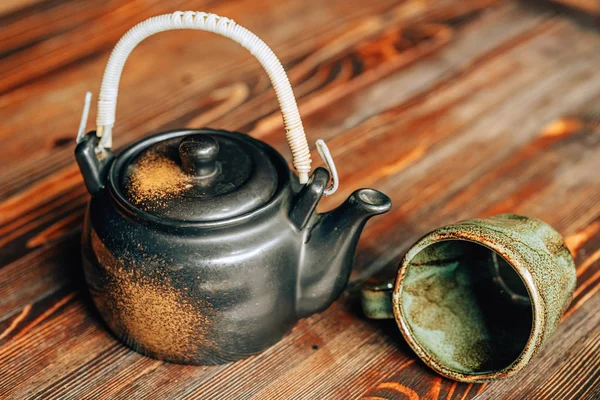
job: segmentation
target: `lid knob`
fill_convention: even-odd
[[[193,175],[197,178],[209,178],[217,174],[218,168],[216,160],[219,152],[219,145],[216,139],[210,135],[204,134],[197,134],[184,137],[179,146],[179,154],[181,159],[184,172]]]

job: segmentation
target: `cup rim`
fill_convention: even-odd
[[[519,254],[515,253],[498,243],[490,240],[483,235],[473,233],[455,225],[435,230],[421,238],[409,249],[403,259],[395,281],[392,296],[392,308],[395,320],[402,334],[409,345],[422,361],[438,373],[446,377],[463,382],[483,382],[508,377],[521,370],[531,359],[539,346],[542,337],[544,322],[544,305],[530,272],[525,266],[526,262]],[[414,336],[403,310],[401,298],[403,283],[409,264],[416,255],[426,248],[436,243],[453,240],[460,240],[475,243],[485,247],[495,252],[500,256],[512,267],[522,280],[527,290],[532,305],[532,328],[525,346],[519,356],[509,365],[497,371],[491,371],[480,373],[465,373],[452,368],[437,360],[435,356],[421,345]],[[480,227],[488,231],[498,233],[497,231],[486,227]]]

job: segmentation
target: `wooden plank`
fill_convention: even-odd
[[[593,16],[600,16],[600,2],[597,0],[550,0],[555,3],[578,10]]]
[[[600,62],[600,34],[561,16],[508,1],[494,6],[491,1],[396,2],[383,0],[369,3],[265,1],[264,16],[259,17],[249,1],[207,4],[210,10],[234,17],[266,39],[283,58],[295,86],[310,141],[323,136],[331,146],[343,182],[339,192],[323,201],[322,209],[331,208],[359,186],[374,186],[390,195],[395,207],[386,217],[372,220],[361,239],[355,268],[364,272],[383,268],[393,274],[405,248],[426,231],[458,219],[515,211],[542,218],[564,233],[578,265],[578,284],[573,302],[552,342],[527,370],[510,380],[483,385],[460,384],[438,377],[415,358],[392,321],[367,321],[361,314],[352,291],[323,313],[302,320],[283,340],[260,355],[233,364],[208,367],[178,366],[146,358],[122,346],[106,331],[87,297],[78,259],[79,223],[87,197],[71,154],[83,90],[97,84],[111,42],[138,18],[166,7],[160,2],[48,2],[48,12],[55,21],[43,27],[31,22],[41,20],[28,7],[7,16],[13,34],[25,23],[35,26],[22,37],[0,33],[0,43],[11,52],[1,71],[16,71],[14,80],[0,72],[0,81],[7,91],[0,100],[0,113],[6,121],[0,135],[7,156],[0,161],[0,365],[0,398],[9,398],[283,398],[411,398],[434,399],[501,398],[511,395],[553,398],[590,398],[598,393],[597,316],[600,261],[600,131],[596,114],[600,109],[600,85],[595,78]],[[150,131],[205,124],[249,132],[288,155],[274,96],[258,66],[231,44],[216,39],[191,47],[192,34],[166,35],[141,45],[127,67],[120,104],[118,146],[135,141]],[[67,52],[45,53],[46,46],[73,43],[109,23],[115,32]],[[37,57],[43,65],[17,69],[19,62],[29,63]],[[82,6],[81,23],[72,23]]]
[[[0,16],[12,13],[32,5],[42,2],[44,0],[4,0],[0,5]]]
[[[89,13],[95,15],[95,28],[88,35],[94,34],[116,12],[121,16],[111,24],[119,24],[95,58],[76,61],[80,55],[56,51],[56,57],[48,61],[70,66],[36,78],[36,71],[22,68],[23,63],[41,65],[35,57],[46,54],[45,41],[41,42],[39,50],[24,49],[4,60],[0,72],[0,88],[3,75],[7,82],[15,82],[13,71],[18,71],[28,83],[27,87],[13,90],[0,98],[0,111],[7,117],[0,135],[6,150],[6,156],[0,160],[0,167],[5,171],[0,179],[0,199],[23,189],[20,185],[24,176],[30,182],[73,163],[72,148],[85,90],[91,90],[97,94],[105,62],[109,53],[120,35],[145,16],[172,10],[173,5],[141,10],[134,7],[138,2],[131,2],[130,20],[120,13],[119,8],[92,12],[96,7],[90,7]],[[277,104],[260,65],[235,43],[209,34],[189,31],[165,33],[149,39],[141,44],[129,60],[121,83],[118,114],[119,128],[115,135],[115,146],[120,146],[149,133],[193,110],[200,113],[219,103],[225,89],[241,85],[249,91],[268,92],[269,110],[275,110]],[[332,12],[341,2],[327,3],[327,9],[309,4],[300,7],[294,3],[281,3],[279,12],[274,14],[271,19],[246,16],[246,8],[253,7],[243,3],[206,9],[243,20],[245,25],[263,38],[285,62],[292,62],[357,25],[390,7],[391,1],[374,1],[359,9],[344,7],[345,13]],[[306,17],[309,22],[295,35],[280,32],[276,27],[293,25],[289,15]],[[77,43],[82,34],[79,29],[72,29],[55,37],[61,43]],[[187,2],[186,7],[204,9],[202,2]],[[68,2],[73,16],[77,13],[79,2]],[[220,111],[226,114],[239,103],[235,101]],[[30,121],[35,121],[36,126],[45,129],[32,129]],[[90,127],[95,116],[93,109],[90,118]],[[214,95],[210,92],[220,89],[222,93]],[[74,45],[78,53],[86,50]],[[35,102],[28,96],[36,92]],[[43,65],[37,68],[49,69],[51,65]],[[253,108],[252,112],[256,118],[260,117]],[[80,29],[92,29],[83,24]],[[189,46],[196,41],[202,45]],[[37,60],[34,64],[29,57]]]

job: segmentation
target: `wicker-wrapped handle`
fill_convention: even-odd
[[[104,73],[98,102],[97,119],[97,135],[101,138],[99,144],[102,149],[112,147],[112,130],[114,125],[119,84],[124,65],[129,55],[138,44],[146,38],[160,32],[181,29],[192,29],[213,32],[232,39],[248,50],[261,64],[266,71],[274,88],[282,113],[286,133],[286,137],[293,156],[293,164],[298,174],[301,183],[306,183],[311,169],[311,158],[309,148],[296,101],[288,78],[280,62],[271,49],[258,37],[232,20],[212,14],[200,12],[177,12],[150,18],[138,24],[129,30],[118,42],[111,54]]]

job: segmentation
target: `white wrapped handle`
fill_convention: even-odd
[[[97,119],[97,135],[101,138],[99,145],[101,149],[112,147],[112,130],[114,125],[119,83],[124,65],[129,55],[138,44],[146,38],[160,32],[171,30],[186,29],[192,29],[213,32],[229,38],[240,44],[256,57],[266,71],[274,88],[282,113],[287,140],[293,156],[293,164],[298,174],[301,183],[306,183],[311,169],[311,156],[296,101],[288,78],[280,62],[271,49],[258,37],[232,20],[212,14],[188,11],[162,15],[150,18],[138,24],[129,30],[119,41],[112,52],[105,69],[98,102]]]

